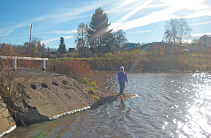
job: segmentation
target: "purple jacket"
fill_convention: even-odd
[[[118,81],[123,82],[127,81],[127,76],[125,72],[123,73],[124,72],[120,72],[116,75],[118,75]]]

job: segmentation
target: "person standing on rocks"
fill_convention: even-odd
[[[121,65],[119,73],[117,74],[118,76],[118,81],[120,88],[120,94],[123,94],[125,85],[125,82],[128,82],[127,77],[127,75],[124,71],[124,67],[122,66]]]

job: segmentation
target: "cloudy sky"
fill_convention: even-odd
[[[0,24],[0,43],[21,44],[21,45],[29,41],[29,32],[30,24],[33,24],[32,33],[32,38],[37,38],[41,39],[42,43],[45,43],[46,47],[54,48],[58,48],[60,37],[63,37],[67,48],[75,48],[74,39],[74,35],[79,24],[83,22],[89,24],[93,13],[94,13],[96,8],[101,7],[108,16],[109,22],[111,23],[110,28],[114,30],[123,29],[129,42],[138,43],[146,43],[162,41],[165,30],[164,26],[167,20],[174,18],[185,18],[192,29],[192,37],[199,37],[205,34],[211,35],[211,0],[104,0],[38,0],[0,0],[0,15],[1,19]]]

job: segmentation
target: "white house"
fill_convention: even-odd
[[[204,46],[204,47],[209,49],[210,47],[211,49],[211,35],[202,35],[204,36],[200,37],[199,42],[199,46]]]

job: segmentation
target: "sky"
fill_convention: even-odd
[[[203,35],[211,35],[211,0],[105,0],[40,0],[0,0],[0,43],[22,45],[26,42],[29,42],[30,31],[30,24],[32,24],[32,39],[38,38],[47,47],[58,49],[60,37],[63,37],[65,42],[66,48],[76,48],[75,40],[74,36],[79,24],[83,22],[89,25],[93,14],[98,7],[101,7],[108,16],[108,21],[110,24],[109,29],[117,30],[122,29],[125,33],[128,42],[135,43],[144,43],[159,42],[163,40],[165,29],[166,21],[176,18],[185,18],[192,30],[191,34],[192,38],[184,41],[190,41],[194,38],[198,38]]]

